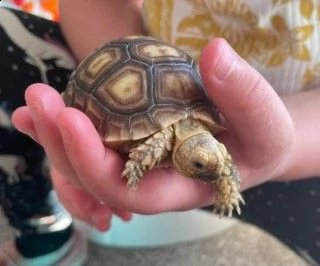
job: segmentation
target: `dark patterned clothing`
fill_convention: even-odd
[[[244,192],[244,197],[246,201],[246,205],[240,218],[248,222],[255,224],[274,235],[302,256],[313,265],[320,265],[320,177],[286,183],[278,182],[270,182],[248,190]]]
[[[38,226],[33,226],[31,220],[35,217],[43,217],[53,215],[57,217],[65,214],[53,193],[44,152],[40,146],[28,137],[20,133],[11,126],[10,117],[13,110],[25,104],[24,99],[24,92],[28,85],[38,82],[45,82],[61,91],[65,86],[70,72],[75,66],[74,60],[66,51],[65,45],[58,25],[44,19],[11,9],[0,7],[0,203],[6,216],[17,233],[16,245],[21,253],[27,257],[33,257],[48,253],[60,247],[70,237],[72,230],[71,225],[56,232],[38,233]]]

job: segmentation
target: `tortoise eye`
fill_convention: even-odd
[[[203,169],[205,167],[204,164],[199,161],[194,161],[193,164],[197,169]]]

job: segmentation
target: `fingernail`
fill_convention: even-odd
[[[65,125],[59,124],[58,123],[59,129],[60,131],[64,142],[66,143],[70,143],[72,140],[72,136],[71,132],[67,129]]]
[[[40,142],[38,138],[35,134],[35,133],[31,131],[21,130],[19,129],[20,132],[28,136],[35,141],[40,144]]]
[[[102,232],[106,232],[110,227],[110,224],[106,221],[100,223],[96,225],[95,224],[95,228]]]
[[[45,104],[40,97],[35,96],[31,101],[32,102],[28,105],[31,112],[36,115],[39,115],[41,112],[46,111],[46,106]]]
[[[237,56],[235,52],[227,42],[226,41],[223,50],[220,55],[220,57],[217,61],[214,68],[214,73],[217,78],[222,81],[228,78],[232,73],[236,67],[237,63]]]
[[[107,209],[107,211],[104,209],[98,208],[93,212],[92,217],[92,223],[95,228],[101,231],[106,231],[109,227],[110,212]]]
[[[103,220],[104,220],[104,217],[106,220],[106,216],[102,209],[100,208],[98,208],[93,212],[92,217],[92,221],[94,224],[98,224],[99,223]]]

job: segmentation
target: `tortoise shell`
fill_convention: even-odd
[[[192,117],[201,121],[214,133],[220,132],[223,127],[219,127],[219,114],[207,97],[197,70],[196,62],[186,53],[175,47],[154,38],[142,36],[133,36],[112,41],[99,48],[82,61],[71,77],[63,96],[66,105],[74,107],[84,112],[93,123],[105,144],[116,149],[120,145],[128,142],[142,139],[185,118]]]

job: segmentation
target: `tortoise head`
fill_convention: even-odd
[[[225,147],[215,139],[211,133],[207,131],[198,131],[186,138],[176,141],[172,155],[172,159],[175,169],[185,176],[203,181],[207,183],[213,183],[220,177],[225,166],[226,158],[228,155]]]

